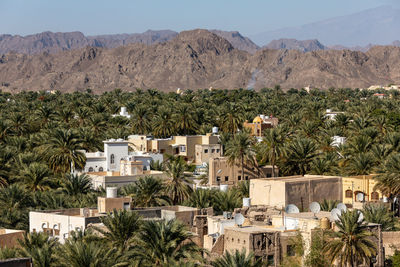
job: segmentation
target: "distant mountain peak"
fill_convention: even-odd
[[[298,50],[303,52],[307,52],[319,50],[324,50],[327,48],[316,39],[308,40],[299,40],[295,39],[281,38],[283,39],[275,40],[271,41],[270,43],[263,47],[263,48],[274,49],[281,49]]]

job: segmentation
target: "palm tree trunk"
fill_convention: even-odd
[[[244,180],[244,157],[242,154],[241,158],[241,162],[242,176],[242,180]]]
[[[275,177],[275,149],[273,149],[273,154],[271,159],[272,169],[272,177]]]

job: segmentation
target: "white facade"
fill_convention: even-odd
[[[29,232],[47,232],[51,236],[58,238],[62,244],[68,238],[71,231],[82,231],[86,229],[88,224],[92,223],[96,223],[100,222],[99,216],[93,214],[98,210],[86,209],[88,208],[82,209],[71,209],[47,212],[43,211],[33,211],[29,212]]]
[[[331,120],[335,120],[336,116],[339,114],[344,114],[344,112],[334,112],[330,109],[326,109],[325,117],[326,117]]]
[[[334,136],[333,135],[332,140],[331,146],[340,147],[338,146],[344,145],[346,141],[346,137]]]
[[[121,107],[121,110],[119,114],[112,115],[114,116],[112,117],[120,116],[125,117],[129,119],[131,118],[131,116],[127,111],[126,107]]]
[[[150,170],[150,165],[152,161],[159,161],[160,163],[163,162],[163,154],[157,153],[145,153],[138,151],[136,151],[129,154],[132,156],[134,161],[141,161],[143,164],[143,170]]]
[[[128,142],[121,139],[111,139],[104,142],[104,152],[84,153],[87,159],[86,164],[84,170],[86,172],[100,172],[113,171],[115,172],[120,171],[120,160],[126,158],[128,155]]]

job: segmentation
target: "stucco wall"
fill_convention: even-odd
[[[233,252],[236,250],[242,251],[243,247],[246,251],[248,254],[250,251],[250,236],[251,234],[247,232],[242,232],[233,230],[229,228],[225,229],[224,237],[225,235],[224,242],[224,252],[228,251]]]
[[[16,230],[0,229],[0,248],[6,247],[8,248],[12,248],[18,246],[19,246],[18,239],[22,239],[25,232],[26,231],[20,230]]]
[[[382,237],[383,245],[385,249],[385,256],[392,256],[397,248],[397,250],[400,250],[400,231],[396,231],[398,232],[382,232]]]
[[[285,186],[285,182],[269,179],[254,179],[250,181],[250,196],[252,205],[262,205],[275,206],[279,208],[285,206],[286,201]]]

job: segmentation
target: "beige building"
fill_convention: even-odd
[[[246,120],[243,125],[243,127],[250,130],[251,135],[259,137],[262,137],[265,129],[273,128],[277,126],[279,122],[278,118],[271,116],[262,115],[258,115],[258,116],[254,118],[252,123],[251,123]]]
[[[210,158],[222,155],[222,151],[218,136],[217,135],[207,134],[208,135],[185,136],[175,136],[165,139],[154,139],[153,137],[144,135],[135,135],[129,136],[129,144],[134,151],[166,154],[176,156],[182,156],[186,161],[198,164],[205,162]]]
[[[21,230],[5,229],[0,229],[0,248],[5,248],[3,247],[12,248],[19,246],[18,240],[23,238],[25,231]]]
[[[377,182],[373,178],[374,175],[366,175],[364,176],[343,177],[343,188],[342,186],[343,203],[348,204],[353,204],[360,201],[357,199],[357,195],[362,192],[364,201],[376,202],[382,200],[384,196],[379,190],[373,190]]]
[[[261,177],[272,177],[273,169],[272,171],[272,166],[265,166],[258,168],[252,167],[252,168],[245,166],[244,170],[244,174],[242,174],[242,170],[240,166],[234,165],[230,165],[226,157],[218,157],[216,158],[211,158],[209,161],[209,185],[212,186],[223,184],[231,185],[231,186],[235,185],[239,182],[256,178]],[[277,167],[275,169],[275,177],[278,176],[279,171]]]
[[[325,199],[338,200],[343,201],[342,188],[342,177],[328,176],[307,175],[305,176],[295,176],[287,177],[254,179],[250,180],[250,196],[252,205],[264,205],[282,208],[290,204],[294,204],[299,207],[300,210],[306,210],[311,202],[317,201],[321,201]]]

